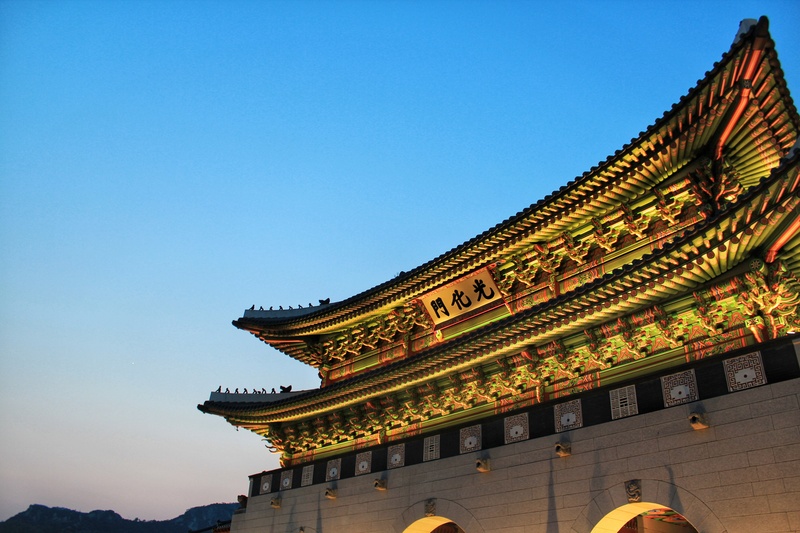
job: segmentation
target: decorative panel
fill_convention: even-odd
[[[372,469],[372,451],[368,451],[357,454],[356,458],[355,475],[357,476],[371,473]]]
[[[505,443],[507,444],[519,441],[526,440],[530,437],[529,432],[528,412],[511,416],[504,418],[504,433]]]
[[[665,407],[670,407],[698,400],[698,392],[694,369],[691,369],[686,371],[661,377],[662,390]]]
[[[583,425],[582,409],[580,399],[570,401],[555,405],[554,412],[556,432],[561,432],[582,427]]]
[[[260,483],[260,493],[263,494],[268,493],[272,491],[272,483],[273,475],[271,474],[261,475],[259,483]]]
[[[480,450],[482,445],[481,438],[482,437],[481,430],[481,424],[460,429],[460,453],[462,454],[474,451]]]
[[[286,490],[292,488],[292,483],[293,471],[291,470],[281,472],[280,490]]]
[[[609,391],[610,397],[611,411],[612,419],[618,419],[638,414],[638,405],[635,386],[630,384],[629,386]]]
[[[313,480],[314,464],[310,465],[304,466],[302,471],[301,486],[306,486],[312,484]]]
[[[424,438],[423,457],[424,462],[432,460],[440,459],[440,437],[439,434]]]
[[[405,444],[399,444],[395,445],[389,446],[387,454],[387,465],[389,469],[401,467],[405,465]]]
[[[341,473],[341,458],[328,460],[326,468],[326,481],[331,481],[340,479]]]
[[[762,385],[767,383],[760,351],[728,359],[723,361],[724,369],[728,391],[732,392]]]

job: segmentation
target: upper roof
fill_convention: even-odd
[[[789,151],[797,143],[800,119],[785,84],[765,17],[751,26],[704,78],[648,129],[602,163],[540,201],[463,244],[405,274],[341,302],[282,312],[252,310],[233,323],[301,361],[330,370],[320,359],[320,338],[335,338],[354,323],[365,324],[430,291],[488,265],[496,265],[501,278],[522,264],[520,250],[530,251],[536,243],[555,243],[567,233],[578,239],[596,238],[591,223],[629,209],[654,221],[659,215],[653,204],[661,189],[672,194],[691,210],[699,204],[711,210],[671,227],[669,239],[654,236],[609,252],[595,276],[539,299],[532,299],[501,316],[435,342],[407,346],[403,356],[385,358],[323,383],[324,387],[287,398],[213,398],[198,407],[201,411],[225,416],[228,421],[271,438],[268,425],[304,425],[303,432],[335,411],[380,407],[384,398],[419,404],[413,394],[434,381],[455,389],[459,374],[475,369],[495,377],[510,359],[526,351],[539,355],[538,366],[563,356],[549,347],[586,350],[592,330],[608,329],[608,338],[625,335],[616,322],[665,310],[677,316],[677,309],[700,305],[706,293],[736,300],[736,283],[722,289],[728,279],[744,276],[763,257],[769,264],[778,259],[794,272],[800,267],[800,150]],[[641,360],[646,370],[656,364],[665,364],[662,351]],[[727,171],[733,172],[738,187],[726,189]],[[703,318],[693,310],[681,319],[696,322]],[[665,357],[683,361],[686,353],[672,353]],[[654,326],[655,335],[666,335],[672,326],[662,329]]]
[[[626,312],[695,291],[718,276],[717,268],[726,273],[757,249],[765,232],[760,229],[773,222],[776,235],[800,220],[800,151],[796,151],[765,179],[742,196],[740,201],[710,218],[680,239],[570,292],[398,361],[322,388],[308,391],[284,401],[248,405],[244,403],[208,401],[198,407],[201,411],[225,416],[238,425],[261,424],[305,418],[391,392],[404,390],[416,383],[469,367],[531,345],[543,346],[555,339],[584,330],[587,325],[605,321]],[[792,229],[789,243],[794,259],[800,258],[800,234]],[[735,231],[726,230],[724,238],[715,239],[716,229],[724,221],[732,221]],[[774,235],[765,242],[776,242]]]
[[[769,31],[766,16],[745,25],[731,48],[696,85],[656,122],[604,161],[549,195],[477,236],[410,271],[342,301],[299,310],[271,311],[248,310],[233,325],[255,334],[269,344],[295,358],[313,366],[319,366],[322,362],[308,347],[306,341],[340,330],[372,314],[388,311],[466,273],[494,263],[533,243],[549,241],[611,207],[634,200],[666,178],[684,169],[701,155],[733,165],[744,190],[754,186],[773,169],[796,142],[800,118],[789,94]]]

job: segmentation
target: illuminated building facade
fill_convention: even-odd
[[[232,532],[349,531],[434,532],[611,531],[791,531],[800,529],[800,341],[793,334],[800,326],[800,152],[796,148],[800,119],[785,83],[766,19],[744,22],[731,48],[694,88],[649,128],[602,163],[550,195],[467,242],[413,270],[344,301],[285,311],[248,310],[233,325],[320,371],[320,389],[264,395],[216,393],[198,408],[263,436],[281,457],[281,469],[252,475],[247,509],[234,516]]]

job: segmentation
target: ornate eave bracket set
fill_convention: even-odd
[[[800,328],[800,236],[800,153],[796,147],[800,120],[786,86],[764,17],[741,36],[722,60],[675,106],[631,143],[567,186],[470,241],[406,274],[350,299],[288,316],[247,314],[233,323],[287,354],[320,369],[321,388],[277,403],[207,402],[199,408],[262,435],[286,467],[396,442],[611,385],[785,336]]]
[[[642,378],[586,391],[566,398],[464,423],[458,426],[414,436],[398,441],[366,446],[334,457],[321,458],[251,475],[250,496],[270,495],[272,507],[279,508],[283,491],[314,485],[324,485],[324,498],[336,500],[338,481],[350,478],[357,484],[369,484],[379,491],[394,490],[396,481],[392,473],[397,469],[448,459],[463,467],[472,464],[477,475],[492,471],[493,448],[517,444],[532,439],[538,440],[536,450],[543,451],[542,441],[549,444],[553,459],[569,457],[575,451],[581,453],[580,445],[574,450],[575,430],[681,406],[685,407],[672,413],[674,417],[683,418],[686,430],[704,431],[719,421],[706,413],[706,402],[716,397],[800,377],[800,339],[787,337],[711,357],[684,365],[679,369],[661,369]]]

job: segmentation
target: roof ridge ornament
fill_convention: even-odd
[[[798,137],[798,138],[793,146],[787,153],[784,157],[785,161],[792,158],[799,153],[800,153],[800,137]]]
[[[750,30],[754,26],[758,23],[758,19],[752,19],[748,18],[740,21],[740,24],[733,42],[733,45],[737,44]]]

